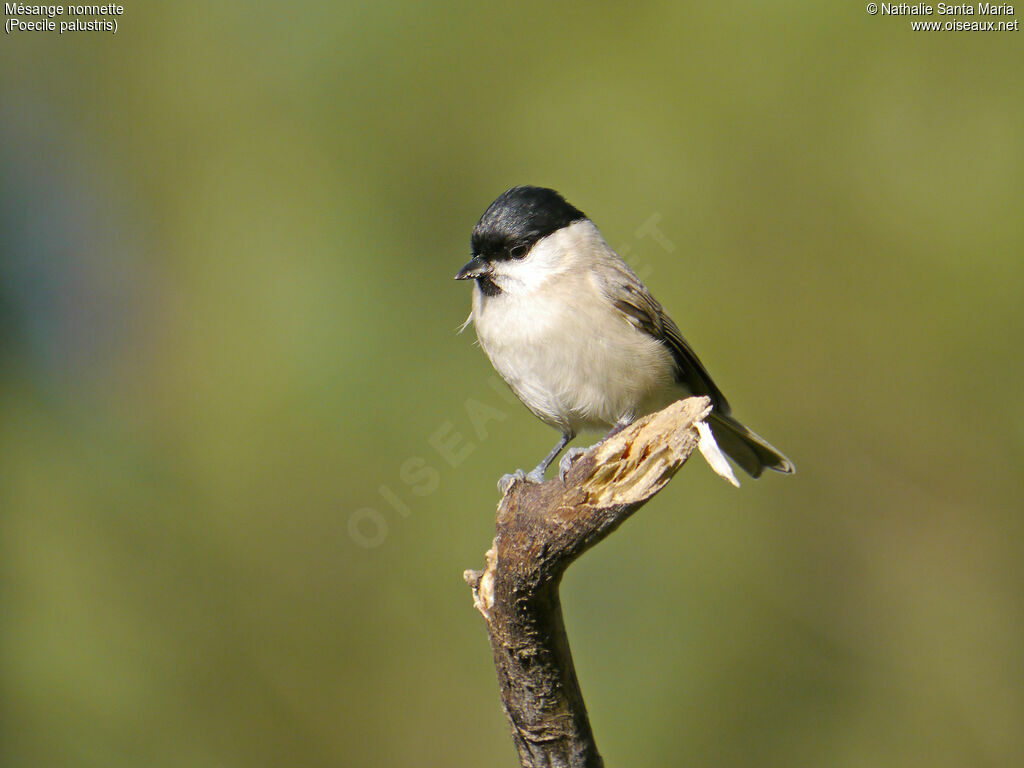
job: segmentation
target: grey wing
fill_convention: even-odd
[[[612,303],[634,326],[663,343],[670,351],[675,362],[675,373],[677,381],[695,395],[708,396],[717,412],[723,415],[729,414],[731,410],[727,400],[712,380],[706,369],[672,320],[631,269],[623,262],[613,263],[610,269],[602,273],[600,279],[602,290]]]

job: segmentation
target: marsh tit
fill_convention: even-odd
[[[633,271],[608,245],[592,221],[554,190],[522,185],[505,192],[488,207],[474,228],[471,239],[472,258],[455,276],[455,280],[474,280],[471,318],[481,346],[496,370],[531,412],[562,433],[558,443],[532,472],[506,475],[499,485],[504,489],[518,478],[537,484],[559,453],[582,429],[611,427],[611,434],[637,419],[688,395],[708,396],[714,406],[707,422],[720,449],[755,479],[765,468],[791,474],[795,467],[784,455],[733,417],[727,401],[677,327]],[[559,466],[562,479],[583,449],[568,450]]]

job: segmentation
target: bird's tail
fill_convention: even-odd
[[[729,415],[713,410],[708,419],[711,430],[721,450],[746,472],[754,478],[759,477],[765,468],[784,473],[793,473],[795,468],[791,461],[766,441]]]

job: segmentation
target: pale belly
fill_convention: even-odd
[[[661,343],[636,328],[612,306],[602,301],[580,302],[589,309],[567,309],[562,303],[532,296],[527,308],[506,294],[474,304],[474,321],[479,341],[497,371],[533,413],[553,426],[578,432],[583,429],[606,427],[657,410],[685,394],[674,383],[672,355]]]

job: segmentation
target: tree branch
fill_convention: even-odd
[[[707,397],[685,399],[640,420],[588,450],[573,466],[564,484],[556,478],[539,485],[517,482],[499,502],[495,539],[483,571],[465,571],[464,578],[473,590],[474,603],[487,622],[504,710],[511,725],[513,738],[523,768],[596,768],[603,765],[595,743],[572,660],[557,591],[563,574],[571,562],[611,533],[668,482],[701,440],[697,426],[711,410]]]

